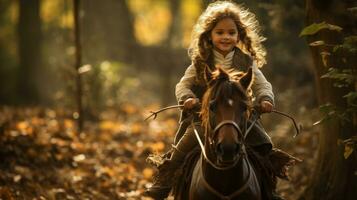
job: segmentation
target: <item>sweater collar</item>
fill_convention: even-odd
[[[213,50],[214,60],[215,65],[219,65],[223,67],[224,68],[230,68],[232,65],[234,53],[235,52],[234,50],[230,52],[225,56],[222,55],[222,54],[215,50]]]

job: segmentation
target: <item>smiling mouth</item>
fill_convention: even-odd
[[[219,43],[224,46],[228,46],[232,44],[230,43]]]

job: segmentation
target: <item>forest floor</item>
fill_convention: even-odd
[[[145,162],[146,157],[151,153],[163,153],[169,149],[177,127],[178,111],[169,111],[160,115],[158,119],[144,122],[150,111],[156,110],[160,107],[155,105],[140,107],[127,103],[121,105],[120,110],[102,111],[97,122],[86,122],[83,133],[77,133],[75,122],[71,113],[60,109],[0,107],[0,200],[25,199],[37,200],[47,199],[51,200],[64,199],[126,199],[131,200],[140,199],[144,200],[149,198],[142,197],[141,193],[151,184],[152,176],[155,172],[154,168]],[[291,111],[296,119],[303,125],[304,131],[297,137],[293,139],[294,129],[290,121],[274,114],[264,116],[263,122],[277,147],[303,160],[303,162],[290,169],[291,181],[279,181],[278,192],[288,200],[295,200],[302,194],[313,169],[316,158],[317,140],[317,128],[311,124],[318,120],[316,111],[302,106]],[[295,98],[291,93],[287,92],[279,96],[283,99]],[[288,105],[280,104],[281,111],[294,104],[292,100]]]

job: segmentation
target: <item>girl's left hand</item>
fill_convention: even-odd
[[[269,101],[265,101],[263,100],[260,104],[260,108],[262,113],[268,113],[272,112],[273,108],[272,102],[271,104]]]

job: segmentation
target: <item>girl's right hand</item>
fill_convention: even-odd
[[[197,98],[188,98],[183,104],[185,110],[190,110],[196,106],[198,105],[199,101],[199,99]]]

